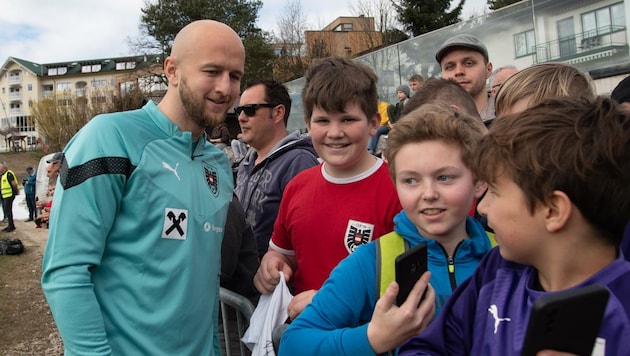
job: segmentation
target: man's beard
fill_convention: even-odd
[[[226,112],[219,113],[211,112],[207,112],[205,108],[205,99],[202,97],[197,99],[194,94],[187,85],[186,79],[182,77],[179,93],[183,107],[189,119],[190,119],[201,127],[205,128],[218,126],[220,124],[225,121]]]

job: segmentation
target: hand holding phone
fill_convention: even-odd
[[[428,267],[427,244],[421,243],[398,256],[395,261],[395,267],[396,281],[399,286],[399,291],[396,300],[396,305],[400,306],[404,303],[412,289],[423,273],[427,271]],[[421,299],[421,302],[426,294],[426,289]]]
[[[522,356],[536,355],[539,350],[551,350],[570,353],[578,355],[591,355],[597,336],[599,332],[609,297],[609,292],[606,287],[599,285],[589,285],[583,287],[546,295],[537,299],[532,308],[522,351]]]

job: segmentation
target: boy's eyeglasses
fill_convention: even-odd
[[[239,116],[241,112],[244,112],[246,116],[251,117],[255,115],[256,115],[257,108],[258,109],[264,107],[268,108],[272,108],[278,106],[278,104],[260,103],[262,104],[249,104],[241,106],[236,107],[235,109],[235,113]]]

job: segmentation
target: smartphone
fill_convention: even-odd
[[[422,275],[428,269],[427,254],[427,244],[421,243],[416,246],[408,250],[395,258],[395,273],[396,281],[399,286],[399,291],[396,300],[396,304],[399,306],[403,304],[407,298],[413,287]],[[422,299],[424,298],[424,293]]]
[[[591,355],[602,323],[609,296],[609,292],[606,287],[599,285],[589,285],[583,287],[543,296],[535,301],[531,311],[521,356],[534,356],[538,351],[547,349],[562,352],[566,352],[578,355]]]

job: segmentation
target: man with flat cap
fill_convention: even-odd
[[[486,81],[492,73],[492,64],[489,60],[488,52],[486,46],[475,36],[468,34],[458,34],[446,40],[436,53],[435,57],[441,68],[443,78],[453,79],[459,83],[473,98],[483,122],[489,122],[493,120],[495,116],[494,109],[494,101],[490,99],[486,87]]]

